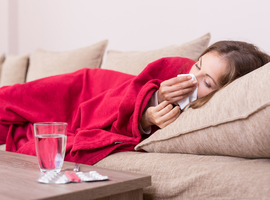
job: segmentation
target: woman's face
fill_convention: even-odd
[[[215,51],[211,51],[200,57],[199,61],[193,65],[190,71],[190,74],[194,74],[197,80],[198,84],[197,97],[200,98],[204,96],[205,96],[213,91],[218,89],[221,87],[218,81],[219,81],[219,77],[224,74],[227,67],[227,63],[225,59],[224,59]]]

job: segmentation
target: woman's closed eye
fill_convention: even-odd
[[[211,88],[211,84],[209,83],[205,80],[204,82],[207,88]]]
[[[199,67],[198,63],[195,63],[196,68],[199,70],[201,70],[200,65]]]
[[[209,81],[204,80],[204,83],[207,88],[211,88],[211,83],[210,85]],[[198,63],[195,63],[196,68],[199,70],[201,70],[201,69]]]

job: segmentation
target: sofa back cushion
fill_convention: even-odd
[[[1,72],[3,63],[5,58],[5,54],[1,54],[3,55],[0,55],[0,84],[1,82]]]
[[[107,52],[107,56],[106,61],[102,67],[102,68],[107,69],[114,70],[134,75],[138,75],[148,64],[160,58],[165,57],[173,57],[177,56],[191,58],[189,59],[197,60],[202,53],[208,45],[211,37],[210,33],[208,33],[203,36],[199,38],[189,42],[187,42],[181,45],[176,45],[150,51],[138,52],[125,52],[115,51],[111,50]]]
[[[109,41],[105,40],[90,46],[78,49],[72,51],[60,52],[52,52],[40,49],[36,50],[31,57],[29,69],[27,75],[26,82],[49,76],[72,72],[84,68],[100,68],[105,50]]]
[[[7,55],[2,65],[1,73],[0,86],[0,87],[8,85],[12,85],[18,83],[24,83],[26,78],[25,76],[27,69],[29,61],[29,55],[19,56],[15,56],[9,55],[8,57]]]

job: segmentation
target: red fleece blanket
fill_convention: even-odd
[[[134,150],[134,146],[141,142],[142,138],[138,128],[139,121],[143,111],[153,93],[159,88],[160,83],[164,80],[174,77],[180,73],[188,73],[194,61],[185,58],[175,57],[170,58],[163,58],[149,64],[138,76],[134,76],[118,72],[101,69],[83,69],[72,73],[45,78],[23,84],[17,84],[0,88],[0,142],[6,143],[6,150],[31,155],[36,155],[35,150],[33,127],[32,123],[39,122],[45,122],[60,121],[68,123],[68,132],[66,154],[65,160],[87,164],[94,164],[112,152]]]

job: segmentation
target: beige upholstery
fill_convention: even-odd
[[[5,54],[2,54],[0,57],[0,84],[1,82],[1,72],[3,63],[5,58]]]
[[[0,144],[0,150],[1,150],[5,151],[6,147],[6,145],[4,144]]]
[[[9,55],[11,56],[6,56],[6,57],[3,64],[2,65],[1,73],[0,86],[12,85],[16,83],[24,83],[25,81],[25,76],[27,69],[29,60],[29,56],[28,55],[20,56],[15,56]]]
[[[35,51],[31,58],[31,59],[26,81],[30,81],[41,78],[49,76],[55,75],[72,72],[84,68],[100,68],[105,50],[107,46],[108,41],[104,40],[96,44],[86,47],[70,51],[62,52],[51,52],[39,49]]]
[[[108,51],[106,61],[103,67],[101,68],[114,70],[130,74],[137,75],[146,67],[146,65],[160,58],[165,57],[172,57],[176,56],[185,57],[195,60],[199,59],[198,58],[206,48],[208,45],[211,37],[212,36],[208,33],[203,36],[199,38],[181,45],[175,45],[156,50],[140,52],[127,52],[111,51],[113,50]]]
[[[96,166],[119,170],[128,171],[142,174],[151,175],[152,179],[152,185],[144,189],[144,200],[152,199],[159,200],[163,199],[170,200],[190,199],[203,200],[215,200],[220,199],[224,200],[241,199],[268,199],[270,195],[270,172],[269,167],[270,163],[269,159],[246,159],[222,156],[203,156],[183,154],[163,153],[122,152],[111,155],[97,163]]]

